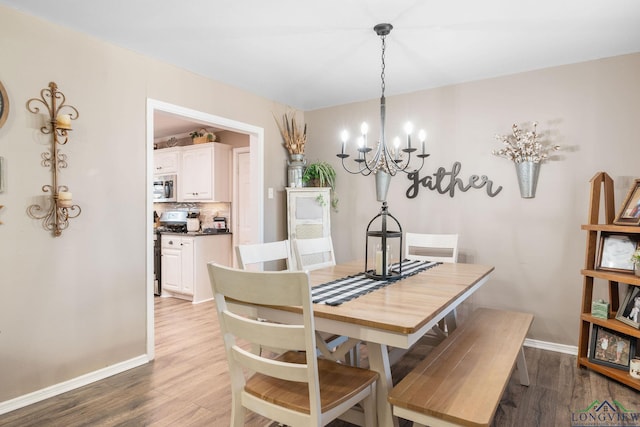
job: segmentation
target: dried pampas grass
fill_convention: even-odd
[[[301,131],[296,122],[295,113],[292,113],[290,118],[286,112],[283,116],[282,121],[278,120],[274,114],[274,119],[275,119],[281,134],[284,141],[283,144],[289,154],[304,154],[304,149],[306,141],[306,123]]]

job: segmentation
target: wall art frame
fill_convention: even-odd
[[[631,257],[638,247],[638,241],[629,236],[630,235],[605,232],[601,232],[596,264],[596,269],[627,273],[634,271],[634,263]]]
[[[640,225],[640,179],[635,179],[634,183],[628,192],[620,210],[614,220],[614,224],[621,225]]]
[[[640,287],[629,285],[624,299],[618,310],[615,318],[620,321],[637,329],[640,329]]]
[[[614,368],[628,371],[631,358],[634,357],[636,349],[636,339],[632,337],[606,328],[593,323],[592,327],[590,349],[588,358],[590,362]]]

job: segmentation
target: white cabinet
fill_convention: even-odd
[[[155,176],[156,175],[177,174],[180,163],[180,153],[179,149],[163,149],[159,150],[154,150],[154,165],[153,167]]]
[[[207,201],[230,202],[230,176],[231,146],[215,143],[207,143],[184,147],[182,150],[181,173],[179,177],[179,190],[178,201]]]
[[[161,282],[162,296],[168,296],[191,300],[194,304],[213,299],[206,264],[212,261],[227,266],[231,266],[231,235],[206,235],[191,236],[176,234],[161,234]]]
[[[287,187],[287,216],[288,240],[323,237],[331,235],[330,220],[330,188],[310,187],[299,188]],[[294,269],[298,269],[294,257],[293,257]]]

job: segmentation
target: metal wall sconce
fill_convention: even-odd
[[[63,93],[59,91],[55,82],[50,82],[48,88],[41,89],[40,98],[32,98],[27,101],[27,110],[37,115],[40,111],[39,103],[45,106],[48,111],[49,122],[39,129],[43,134],[52,136],[51,146],[50,150],[42,153],[42,166],[52,168],[52,185],[44,185],[41,191],[52,194],[48,209],[36,204],[27,207],[27,214],[32,218],[42,220],[43,229],[54,232],[54,236],[60,236],[63,230],[68,227],[70,218],[74,218],[80,215],[82,209],[72,201],[72,195],[68,190],[67,186],[58,184],[58,170],[67,167],[66,155],[61,152],[57,145],[65,145],[68,140],[68,131],[72,130],[71,121],[77,119],[79,114],[75,107],[65,104],[66,99]],[[62,113],[69,110],[68,114]]]

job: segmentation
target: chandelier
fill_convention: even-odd
[[[342,159],[342,167],[351,174],[360,174],[367,176],[373,173],[376,179],[376,188],[377,200],[386,204],[386,197],[391,177],[395,176],[399,172],[414,172],[423,168],[425,158],[429,156],[425,150],[426,133],[423,129],[418,132],[418,136],[421,152],[415,156],[421,160],[420,166],[416,168],[410,168],[412,154],[418,150],[412,144],[413,125],[408,121],[404,128],[406,135],[406,145],[402,148],[402,140],[398,137],[394,137],[392,149],[387,145],[385,137],[385,63],[386,37],[394,27],[388,23],[376,24],[373,29],[380,38],[382,43],[381,66],[380,130],[380,137],[374,150],[368,146],[367,138],[369,129],[368,123],[363,122],[360,128],[360,135],[357,139],[357,154],[355,170],[351,170],[345,163],[345,159],[351,156],[345,152],[350,133],[345,130],[341,131],[341,152],[336,156]]]

